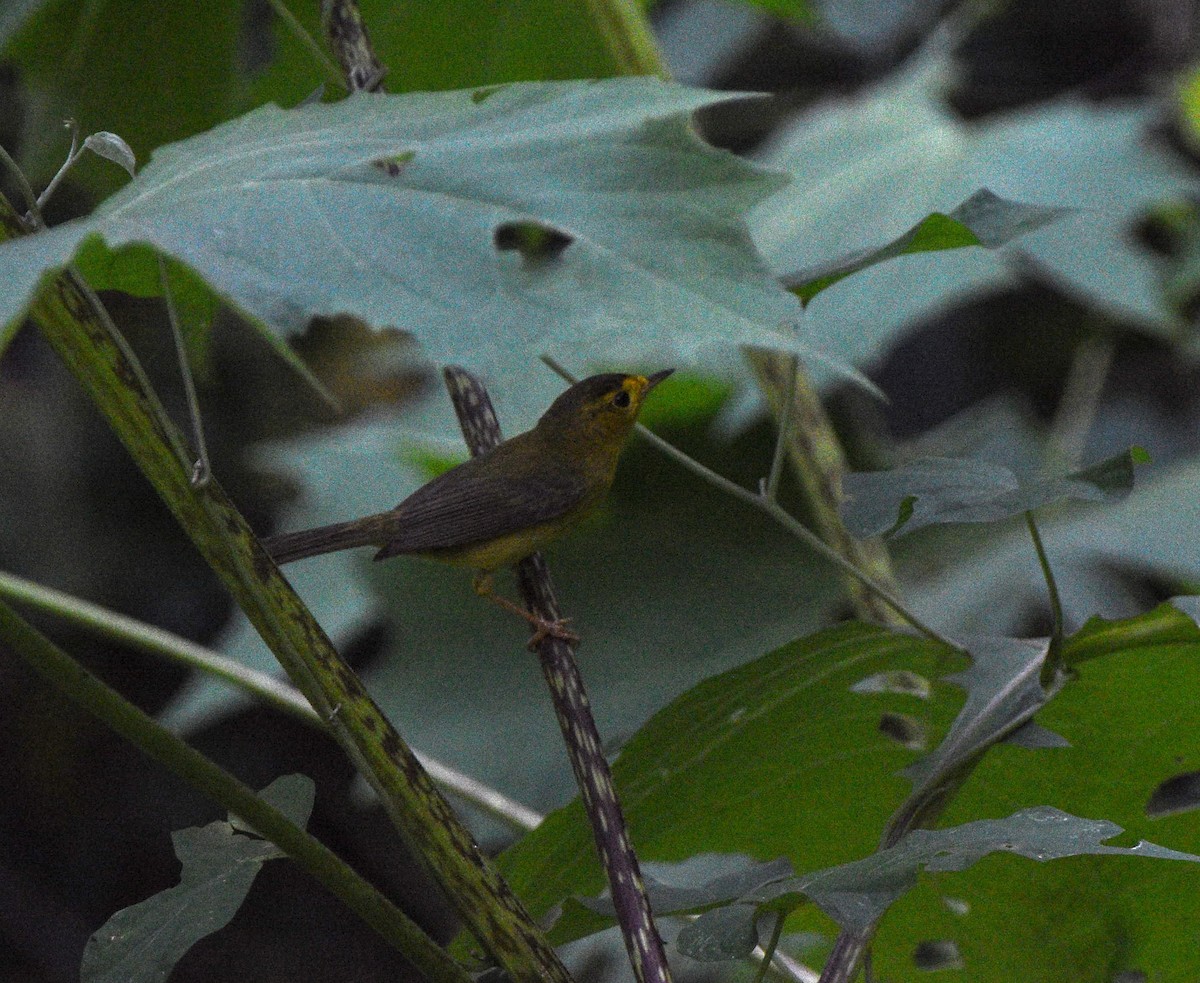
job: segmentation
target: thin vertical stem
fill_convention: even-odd
[[[537,644],[539,657],[598,851],[609,882],[612,898],[635,976],[639,983],[671,983],[671,974],[660,935],[657,930],[608,763],[572,647],[561,639],[548,635]],[[499,424],[488,394],[481,382],[460,367],[446,367],[444,374],[466,442],[473,456],[497,446],[502,439]],[[522,561],[517,568],[518,582],[528,610],[545,622],[558,622],[562,618],[544,558],[536,553]]]
[[[211,481],[212,473],[194,379],[188,360],[180,322],[171,289],[165,261],[160,253],[158,257],[159,278],[170,328],[177,354],[187,409],[197,456],[195,462],[187,461],[191,466],[191,483],[194,488],[201,489]]]

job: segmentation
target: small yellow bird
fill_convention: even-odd
[[[496,569],[514,564],[571,530],[601,503],[613,482],[618,458],[648,394],[674,370],[667,369],[648,376],[613,373],[594,375],[564,390],[532,428],[451,469],[424,485],[389,512],[266,539],[263,544],[278,564],[367,544],[379,548],[375,560],[401,555],[414,555],[476,569],[475,591],[529,621],[537,628],[534,642],[548,634],[569,640],[578,640],[560,623],[548,623],[493,592],[492,574]]]

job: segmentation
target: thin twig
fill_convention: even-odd
[[[799,358],[792,355],[789,387],[779,416],[777,438],[770,469],[763,494],[770,502],[776,502],[778,497],[778,488],[782,474],[794,412],[799,373]]]
[[[184,463],[191,466],[191,483],[193,488],[202,489],[211,481],[212,473],[194,379],[187,357],[180,321],[171,290],[165,261],[161,254],[157,257],[160,282],[168,320],[175,346],[184,390],[186,404],[196,450],[196,460],[187,459]]]
[[[637,432],[655,447],[704,480],[766,514],[793,535],[876,595],[923,635],[957,650],[961,647],[939,633],[908,610],[900,599],[884,586],[852,564],[779,505],[715,472],[639,423],[636,428]],[[550,356],[543,356],[542,361],[563,378],[573,382],[575,378]]]
[[[44,209],[62,181],[83,152],[79,148],[79,128],[77,122],[72,119],[66,121],[66,126],[71,130],[71,146],[67,156],[60,168],[37,199],[37,206],[38,210]]]
[[[770,968],[781,938],[785,919],[785,915],[779,911],[774,914],[775,919],[770,938],[766,946],[762,947],[762,956],[759,968],[752,980],[752,983],[761,983]]]
[[[23,222],[30,229],[40,228],[44,226],[37,198],[23,171],[3,146],[0,143],[0,163],[4,164],[6,170],[10,173],[27,205],[28,213]]]
[[[313,56],[331,82],[336,85],[343,85],[344,81],[338,68],[308,31],[304,27],[282,0],[268,0],[270,7],[292,34]]]
[[[810,515],[810,525],[816,536],[853,566],[893,593],[899,594],[887,548],[879,537],[855,538],[847,530],[841,516],[842,482],[847,465],[842,443],[820,399],[817,388],[799,360],[784,353],[749,349],[744,354],[777,418],[791,417],[787,428],[780,424],[779,431]],[[878,596],[852,576],[844,576],[848,597],[857,617],[896,628],[902,624],[893,609],[881,602]]]
[[[539,657],[605,872],[633,971],[639,983],[670,983],[671,975],[662,942],[656,927],[611,774],[571,645],[549,634],[538,643]],[[473,457],[496,446],[502,438],[494,409],[484,385],[464,369],[448,366],[444,374],[466,442]],[[546,563],[537,552],[520,563],[517,569],[518,582],[529,612],[548,623],[562,620]]]

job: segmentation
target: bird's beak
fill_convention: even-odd
[[[651,391],[661,382],[673,373],[674,369],[670,368],[655,373],[647,377],[647,385],[644,393],[647,394]]]

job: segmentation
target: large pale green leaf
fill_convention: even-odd
[[[306,105],[287,112],[271,105],[156,153],[137,178],[88,217],[0,247],[0,323],[19,315],[42,273],[66,262],[88,235],[102,235],[110,245],[149,241],[183,261],[231,301],[281,333],[300,329],[313,315],[345,313],[412,331],[434,362],[455,361],[512,381],[529,373],[534,357],[548,351],[565,358],[625,358],[670,350],[685,357],[722,344],[790,345],[796,337],[784,326],[798,317],[799,304],[773,280],[749,242],[742,215],[785,181],[701,143],[690,128],[689,111],[730,98],[644,78],[600,82],[549,83],[409,96],[365,95],[333,105]],[[498,247],[506,229],[526,222],[557,231],[568,245],[553,256],[532,260]]]
[[[1007,467],[979,460],[949,458],[921,458],[889,471],[846,474],[844,481],[845,502],[841,513],[848,529],[856,536],[910,533],[931,524],[957,522],[996,522],[1066,499],[1113,503],[1126,497],[1133,486],[1134,466],[1149,460],[1141,448],[1135,448],[1064,476],[1022,484]]]
[[[162,983],[178,961],[197,941],[224,927],[238,911],[264,861],[285,856],[272,842],[243,834],[231,822],[214,822],[204,827],[180,830],[173,834],[176,853],[182,865],[181,883],[115,914],[90,938],[84,953],[81,977],[84,983]],[[306,824],[313,803],[313,782],[303,776],[291,775],[276,780],[262,792],[262,797],[300,825]]]
[[[1194,492],[1200,481],[1200,463],[1185,461],[1149,469],[1126,500],[1113,504],[1076,504],[1066,513],[1045,515],[1040,521],[1042,536],[1057,580],[1068,626],[1079,626],[1091,616],[1125,617],[1144,608],[1145,598],[1136,582],[1137,575],[1150,575],[1165,583],[1200,583],[1200,555],[1196,550],[1196,529],[1200,527],[1200,502]],[[934,535],[925,547],[921,541],[932,529],[912,538],[915,575],[906,591],[916,612],[965,633],[1009,633],[1046,610],[1045,586],[1024,525],[972,532],[973,549],[948,548]]]
[[[907,255],[856,273],[816,296],[809,306],[810,324],[827,347],[861,364],[879,356],[918,320],[965,298],[1013,282],[1012,259],[1030,257],[1042,274],[1114,315],[1156,331],[1178,326],[1161,293],[1159,265],[1129,234],[1134,220],[1152,205],[1187,192],[1196,182],[1186,167],[1144,136],[1154,112],[1152,104],[1098,107],[1071,99],[971,124],[954,117],[938,100],[945,63],[929,54],[904,75],[863,96],[819,105],[782,132],[760,159],[791,172],[794,183],[754,211],[750,224],[757,243],[779,273],[822,266],[848,254],[878,249],[934,213],[948,214],[981,186],[1011,201],[1078,210],[997,250],[967,249]]]

